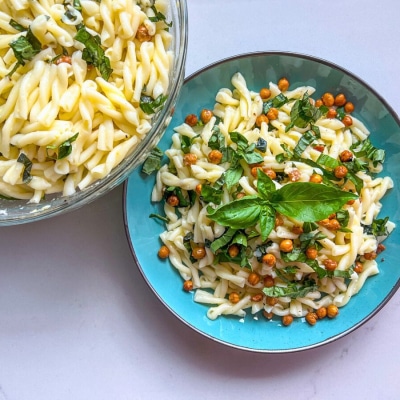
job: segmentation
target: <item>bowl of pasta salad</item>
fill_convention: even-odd
[[[205,336],[229,346],[259,352],[285,352],[303,350],[331,342],[353,331],[379,311],[399,287],[400,271],[397,265],[396,247],[399,242],[399,218],[398,203],[400,183],[400,122],[395,112],[370,86],[353,74],[330,62],[305,55],[281,52],[246,54],[223,60],[205,68],[187,78],[170,125],[160,143],[143,165],[136,169],[125,184],[125,218],[126,232],[136,263],[149,286],[165,306],[184,323]]]
[[[92,201],[120,184],[136,166],[141,164],[158,141],[169,123],[177,97],[183,83],[187,43],[187,16],[186,3],[167,0],[145,0],[131,1],[57,0],[45,1],[9,0],[0,4],[0,225],[10,225],[34,221],[75,209]]]

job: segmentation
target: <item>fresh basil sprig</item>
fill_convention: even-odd
[[[296,182],[285,185],[276,190],[274,182],[259,168],[257,179],[258,195],[246,196],[214,209],[208,207],[208,218],[223,226],[230,227],[234,229],[244,229],[255,225],[259,222],[262,240],[266,240],[274,226],[276,212],[300,221],[308,222],[319,221],[338,211],[347,202],[359,196],[336,188],[309,182]]]

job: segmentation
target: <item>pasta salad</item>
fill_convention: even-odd
[[[213,109],[204,109],[198,114],[190,114],[174,131],[171,147],[164,152],[169,162],[161,165],[162,152],[156,148],[143,166],[143,172],[148,173],[158,170],[151,201],[162,202],[165,215],[154,214],[150,216],[165,221],[166,230],[160,235],[162,243],[158,256],[169,260],[182,277],[184,290],[194,293],[193,301],[210,306],[206,314],[212,321],[222,315],[235,315],[242,318],[249,312],[256,318],[262,313],[267,319],[280,318],[283,325],[289,326],[295,318],[305,319],[311,326],[324,317],[334,318],[353,296],[359,292],[367,278],[379,272],[376,258],[385,248],[382,242],[395,226],[388,217],[380,218],[381,199],[393,186],[392,178],[376,176],[382,169],[385,153],[373,145],[369,138],[369,130],[353,114],[354,106],[343,93],[325,93],[321,98],[313,99],[315,88],[305,85],[292,90],[286,77],[257,91],[248,87],[244,76],[237,72],[231,79],[232,87],[219,89]]]

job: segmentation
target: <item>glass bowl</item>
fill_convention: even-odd
[[[169,12],[165,20],[172,23],[169,29],[173,37],[170,49],[174,54],[173,64],[171,69],[167,98],[162,109],[156,112],[152,119],[152,126],[150,130],[129,155],[124,158],[107,176],[96,181],[80,191],[68,196],[64,196],[60,193],[48,195],[38,203],[31,203],[27,200],[12,200],[0,197],[0,226],[7,226],[31,222],[68,212],[88,204],[110,191],[126,179],[130,173],[134,169],[144,161],[152,149],[158,142],[165,131],[171,119],[176,101],[181,89],[184,80],[188,30],[187,13],[187,6],[185,0],[170,1]]]

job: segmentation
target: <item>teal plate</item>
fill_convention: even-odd
[[[398,245],[400,241],[400,228],[395,229],[391,236],[385,241],[386,249],[379,260],[380,273],[368,279],[361,291],[344,307],[340,309],[340,315],[334,320],[324,319],[311,327],[302,319],[295,320],[291,326],[283,327],[279,318],[268,321],[260,315],[257,320],[249,313],[242,322],[238,317],[221,316],[213,322],[206,317],[207,306],[193,302],[193,294],[182,291],[182,279],[168,261],[158,259],[157,252],[161,244],[159,235],[164,229],[163,224],[148,217],[152,213],[162,213],[162,206],[151,203],[150,198],[155,176],[145,176],[138,167],[125,182],[124,193],[124,213],[126,233],[137,265],[145,280],[159,300],[177,317],[192,329],[213,340],[232,347],[258,352],[273,353],[294,352],[319,346],[333,341],[353,331],[372,317],[388,302],[400,285],[400,269],[398,265]],[[174,127],[180,125],[187,114],[200,112],[204,108],[213,108],[215,101],[215,95],[220,87],[231,87],[230,79],[234,73],[241,72],[251,89],[256,90],[285,76],[290,80],[290,89],[307,84],[316,88],[315,98],[327,91],[335,93],[344,92],[349,100],[356,104],[354,115],[365,123],[371,132],[371,140],[378,147],[387,150],[384,174],[393,177],[395,187],[384,197],[381,218],[387,215],[399,227],[400,205],[400,122],[396,114],[381,96],[355,75],[327,61],[304,55],[282,52],[265,52],[239,55],[213,64],[193,74],[186,79],[177,103],[172,120],[158,146],[164,150],[170,147]]]

